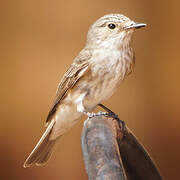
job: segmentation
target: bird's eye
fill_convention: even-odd
[[[112,23],[108,24],[108,27],[111,29],[115,29],[116,27],[116,25]]]

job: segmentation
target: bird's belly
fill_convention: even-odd
[[[110,76],[112,77],[104,77],[104,80],[101,80],[100,85],[97,84],[97,87],[95,91],[94,89],[94,99],[95,99],[100,102],[109,98],[115,91],[118,86],[118,85],[121,81],[121,79],[115,76]]]
[[[89,91],[87,95],[84,99],[83,103],[86,108],[89,109],[93,108],[94,107],[98,104],[112,96],[115,91],[120,83],[123,79],[123,78],[122,74],[118,72],[114,72],[110,73],[108,72],[102,76],[96,77],[94,80],[94,85],[89,88]]]

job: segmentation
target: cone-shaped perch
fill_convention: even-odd
[[[155,165],[148,154],[143,147],[137,140],[127,127],[122,132],[118,125],[117,120],[103,116],[97,116],[86,120],[84,125],[82,135],[82,147],[85,165],[89,180],[127,180],[160,180],[162,179]]]

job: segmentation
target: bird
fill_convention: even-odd
[[[24,167],[39,166],[45,165],[52,153],[55,145],[62,135],[68,131],[74,124],[80,120],[83,115],[91,116],[93,111],[99,104],[103,106],[101,103],[108,99],[116,90],[124,79],[132,72],[135,61],[134,51],[131,45],[132,38],[135,30],[147,26],[143,23],[138,23],[121,14],[108,14],[101,17],[91,25],[88,31],[85,46],[75,58],[70,66],[62,78],[58,87],[54,101],[47,117],[45,127],[47,128],[37,144],[24,163]]]

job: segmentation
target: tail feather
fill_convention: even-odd
[[[29,156],[26,160],[24,164],[24,167],[30,167],[34,165],[41,166],[43,166],[48,160],[52,153],[53,148],[57,139],[53,140],[51,140],[49,139],[54,125],[55,124],[55,120],[52,120],[48,126],[46,130],[41,138]]]

